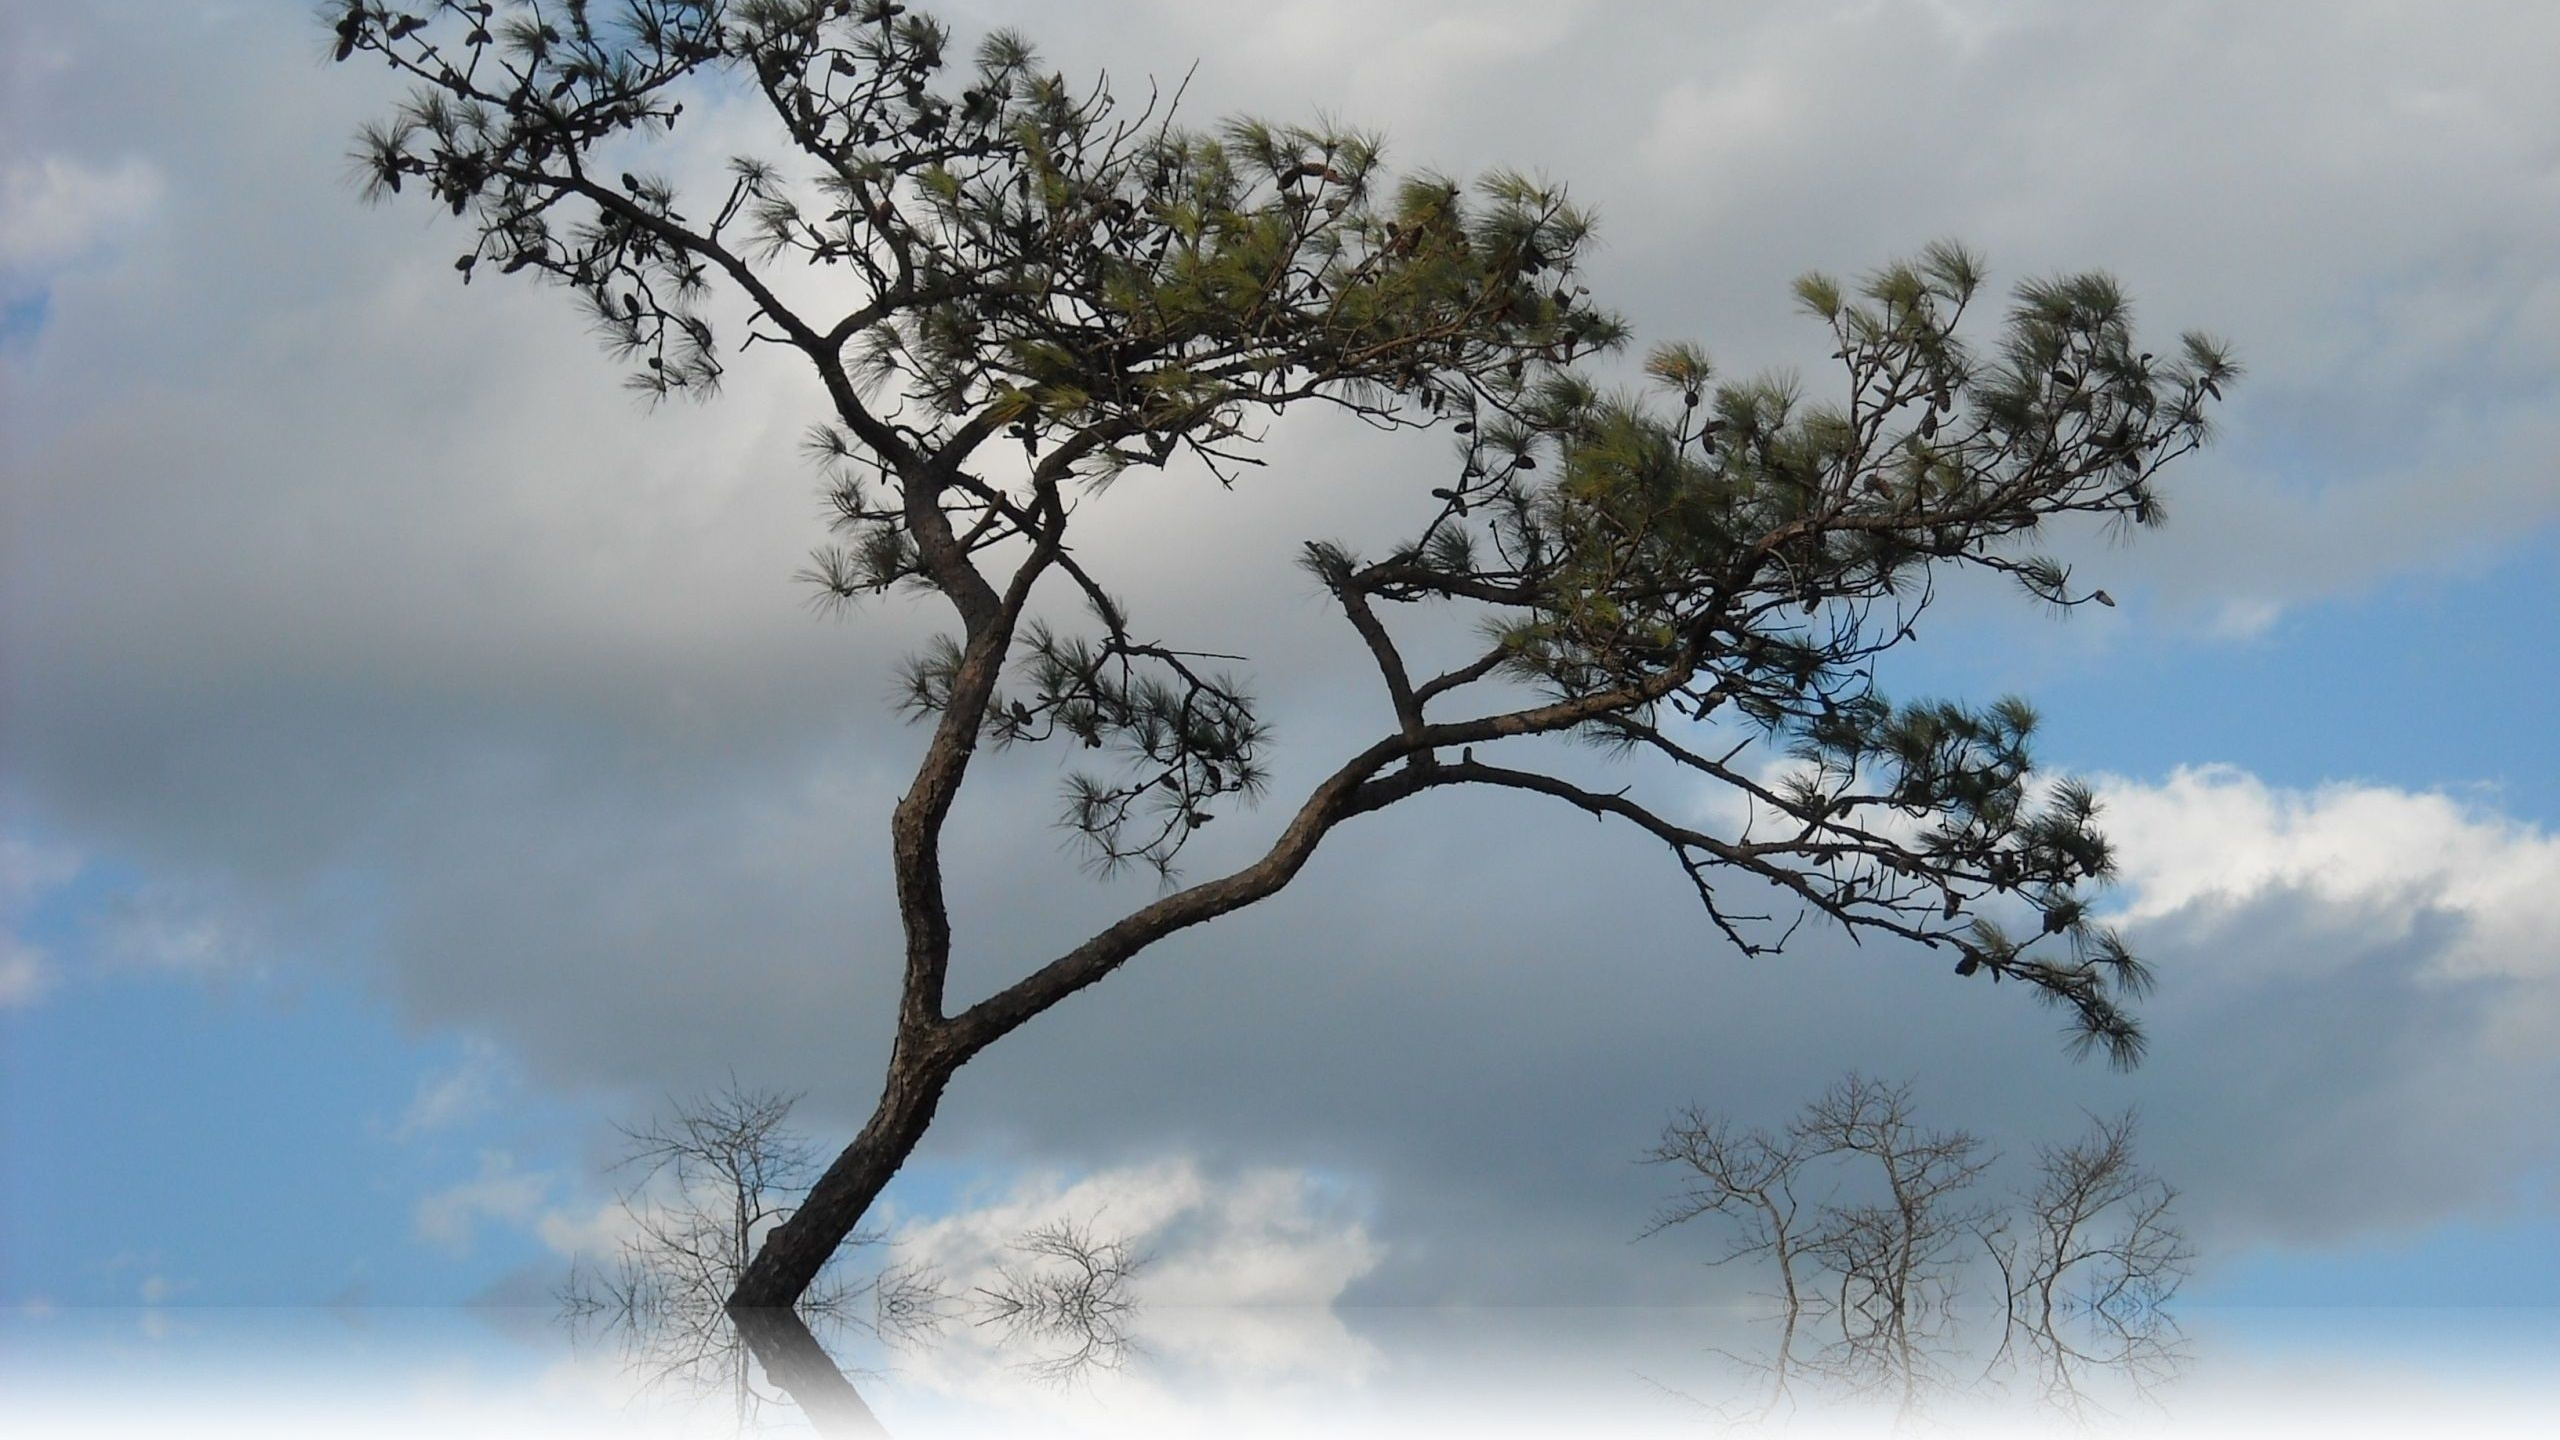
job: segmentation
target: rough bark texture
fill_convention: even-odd
[[[771,1231],[742,1275],[728,1302],[731,1310],[792,1307],[856,1227],[883,1188],[907,1159],[929,1126],[954,1065],[917,1057],[901,1047],[877,1110],[856,1138],[823,1173],[797,1211]]]
[[[899,1038],[882,1098],[869,1122],[814,1185],[800,1208],[769,1233],[728,1300],[732,1310],[793,1306],[848,1237],[922,1138],[953,1073],[970,1057],[1074,993],[1100,980],[1147,946],[1174,932],[1215,918],[1276,892],[1296,874],[1334,823],[1384,802],[1358,793],[1360,784],[1400,748],[1390,742],[1372,748],[1317,789],[1268,853],[1238,872],[1163,897],[951,1020],[937,1014],[948,949],[947,928],[918,946],[915,912],[909,913],[910,955]],[[893,823],[902,887],[934,897],[933,914],[939,915],[939,861],[930,846],[919,846],[911,871],[908,864],[909,802]],[[946,732],[930,749],[924,770],[931,773],[967,742]]]

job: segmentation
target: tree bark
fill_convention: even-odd
[[[877,1109],[855,1139],[823,1173],[796,1211],[772,1230],[742,1273],[727,1303],[731,1309],[792,1308],[853,1230],[925,1134],[958,1061],[920,1053],[902,1040]]]

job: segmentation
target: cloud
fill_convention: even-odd
[[[37,844],[16,836],[0,835],[0,904],[21,907],[45,891],[64,884],[79,873],[83,861],[77,852],[64,848]]]
[[[467,1039],[462,1056],[450,1069],[421,1078],[412,1101],[390,1133],[395,1142],[406,1143],[426,1135],[445,1131],[487,1112],[496,1103],[499,1087],[507,1077],[505,1062],[495,1046],[483,1037]]]
[[[54,968],[45,950],[26,939],[22,931],[27,914],[46,894],[69,882],[82,869],[81,857],[70,850],[34,844],[17,836],[0,835],[0,1010],[32,1005],[54,984]]]
[[[26,946],[11,936],[0,934],[0,1010],[33,1004],[49,986],[51,977],[42,952]]]
[[[108,963],[203,978],[259,970],[263,965],[263,952],[241,907],[216,891],[193,886],[145,883],[116,897],[104,907],[100,920],[97,955]]]
[[[29,158],[0,157],[0,345],[14,352],[50,324],[54,283],[109,256],[150,218],[161,195],[160,177],[148,163],[129,157],[110,166],[94,167],[64,155],[50,154]]]
[[[146,1306],[160,1306],[184,1292],[195,1288],[193,1282],[173,1281],[164,1275],[155,1273],[144,1277],[136,1289],[137,1298]]]
[[[534,1220],[534,1234],[555,1254],[563,1258],[610,1265],[626,1248],[646,1238],[640,1217],[627,1202],[617,1198],[584,1205],[570,1205],[546,1209]]]
[[[1378,1355],[1331,1308],[1377,1263],[1382,1247],[1367,1226],[1364,1200],[1344,1183],[1303,1170],[1266,1167],[1221,1170],[1190,1154],[1159,1155],[1074,1176],[1058,1170],[1017,1171],[922,1213],[879,1213],[880,1241],[847,1257],[852,1276],[889,1273],[923,1281],[942,1297],[931,1334],[892,1342],[890,1356],[902,1388],[1039,1412],[1056,1387],[1037,1373],[1037,1361],[1077,1341],[1065,1332],[1012,1331],[986,1311],[983,1296],[1007,1288],[1009,1276],[1054,1273],[1059,1261],[1030,1254],[1022,1243],[1037,1228],[1068,1225],[1097,1245],[1121,1245],[1140,1260],[1124,1296],[1135,1304],[1119,1321],[1149,1362],[1132,1373],[1107,1365],[1081,1375],[1118,1409],[1163,1407],[1205,1378],[1219,1387],[1359,1381],[1377,1367]],[[527,1222],[556,1254],[608,1265],[641,1232],[630,1203],[544,1207]],[[664,1197],[643,1193],[642,1207]]]
[[[2258,598],[2234,597],[2224,601],[2205,624],[2205,632],[2215,638],[2232,641],[2248,641],[2268,634],[2286,610],[2283,602]]]
[[[1187,52],[1201,57],[1223,90],[1237,82],[1294,97],[1335,92],[1397,96],[1397,108],[1426,111],[1457,96],[1476,97],[1493,77],[1550,56],[1589,20],[1593,0],[1406,0],[1386,24],[1375,7],[1355,0],[1284,0],[1271,4],[1224,8],[1146,0],[1138,6],[1163,38],[1150,47],[1169,57]],[[1200,113],[1221,113],[1246,102],[1223,98],[1199,100]],[[1035,38],[1069,46],[1073,38],[1043,34],[1066,27],[1033,27]],[[1231,58],[1242,54],[1257,58],[1250,77]],[[1283,102],[1293,114],[1308,107],[1295,98]]]
[[[198,1282],[190,1278],[172,1278],[162,1252],[157,1248],[147,1251],[119,1250],[91,1267],[120,1289],[130,1279],[133,1300],[155,1311],[180,1296],[199,1290]],[[155,1327],[167,1318],[154,1314],[143,1317],[147,1334],[165,1333]],[[49,1312],[51,1301],[36,1301],[30,1307],[40,1305]]]
[[[39,275],[83,258],[144,222],[158,203],[164,184],[156,169],[143,158],[129,156],[106,166],[89,165],[65,155],[55,154],[0,162],[0,273]]]
[[[2343,781],[2288,792],[2226,765],[2182,769],[2155,786],[2114,780],[2103,787],[2109,830],[2123,850],[2123,882],[2133,898],[2123,917],[2132,924],[2156,923],[2194,912],[2227,917],[2270,895],[2301,897],[2347,924],[2396,939],[2414,934],[2432,915],[2452,918],[2455,932],[2430,958],[2426,977],[2446,981],[2505,979],[2560,988],[2560,837],[2450,794]]]
[[[531,1221],[556,1184],[551,1175],[517,1170],[513,1156],[501,1151],[486,1151],[481,1154],[479,1172],[474,1178],[420,1198],[412,1214],[416,1235],[457,1257],[470,1252],[479,1225],[491,1221],[521,1226]]]
[[[1702,334],[1722,357],[1769,356],[1823,378],[1820,338],[1763,298],[1804,267],[1854,272],[1943,234],[1972,240],[2005,279],[2096,264],[2123,277],[2151,334],[2198,326],[2230,336],[2251,371],[2225,415],[2226,445],[2171,477],[2170,528],[2103,562],[2117,593],[2152,592],[2182,625],[2231,637],[2234,614],[2343,593],[2412,567],[2456,571],[2559,518],[2552,479],[2555,330],[2534,322],[2560,300],[2541,255],[2560,237],[2560,193],[2549,184],[2560,108],[2506,47],[2560,39],[2553,17],[2484,10],[2442,13],[2446,26],[2420,34],[2387,5],[2259,6],[2202,24],[2191,11],[2144,9],[1819,4],[1766,12],[1636,57],[1626,93],[1651,99],[1638,144],[1613,163],[1588,125],[1575,177],[1639,172],[1655,186],[1609,230],[1626,255],[1626,290],[1655,299],[1655,321]]]
[[[1175,1155],[1068,1178],[1055,1172],[1016,1175],[999,1195],[971,1197],[935,1217],[889,1219],[887,1245],[894,1264],[934,1277],[948,1297],[1004,1289],[1006,1273],[1040,1268],[1018,1245],[1033,1228],[1060,1223],[1076,1226],[1097,1242],[1123,1242],[1143,1260],[1130,1286],[1129,1336],[1149,1359],[1141,1370],[1100,1369],[1079,1377],[1122,1418],[1176,1414],[1182,1393],[1206,1379],[1219,1390],[1267,1387],[1276,1382],[1358,1383],[1378,1367],[1379,1357],[1331,1309],[1377,1262],[1381,1251],[1346,1188],[1307,1172],[1266,1167],[1218,1175],[1193,1156]],[[917,1352],[899,1356],[900,1382],[982,1406],[1039,1413],[1054,1386],[1022,1368],[1057,1337],[1007,1335],[1002,1325],[952,1324]]]
[[[2200,767],[2154,783],[2107,782],[2102,819],[2120,849],[2127,933],[2177,978],[2154,1007],[2161,1074],[2151,1087],[2166,1152],[2195,1171],[2187,1184],[2220,1234],[2309,1245],[2420,1225],[2444,1215],[2516,1215],[2560,1157],[2541,1112],[2560,1069],[2560,836],[2452,794],[2346,782],[2290,791],[2226,767]]]
[[[1304,1172],[1263,1168],[1215,1181],[1195,1158],[1181,1157],[1069,1179],[1054,1172],[1016,1176],[1001,1198],[968,1204],[940,1216],[890,1219],[889,1243],[901,1261],[924,1265],[967,1286],[990,1282],[1017,1259],[1012,1248],[1022,1235],[1041,1225],[1063,1221],[1088,1227],[1099,1237],[1124,1239],[1145,1256],[1144,1291],[1151,1304],[1211,1307],[1328,1305],[1376,1265],[1380,1250],[1347,1194]]]

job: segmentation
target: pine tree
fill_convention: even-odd
[[[902,694],[929,737],[891,828],[905,979],[879,1107],[794,1214],[767,1234],[732,1303],[793,1303],[922,1137],[952,1074],[973,1056],[1162,938],[1280,891],[1338,825],[1437,790],[1474,785],[1541,795],[1652,835],[1688,876],[1708,921],[1745,955],[1776,950],[1795,929],[1730,897],[1773,892],[1798,913],[1942,954],[2062,1007],[2079,1042],[2130,1064],[2142,1037],[2126,1007],[2148,972],[2086,908],[2111,863],[2089,790],[2033,771],[2026,704],[1893,703],[1874,688],[1872,661],[1909,640],[1942,572],[1996,571],[2052,607],[2115,603],[2020,543],[2066,515],[2157,524],[2161,467],[2199,446],[2234,365],[2196,334],[2162,357],[2139,349],[2116,285],[2093,273],[2021,285],[1984,349],[1958,336],[1984,285],[1980,261],[1946,244],[1848,285],[1811,275],[1796,296],[1837,341],[1840,389],[1819,402],[1779,379],[1720,380],[1695,346],[1662,345],[1643,361],[1649,393],[1604,391],[1590,363],[1625,347],[1630,328],[1578,283],[1592,223],[1558,188],[1515,173],[1390,175],[1375,136],[1332,125],[1179,125],[1161,98],[1134,109],[1045,67],[1025,40],[999,31],[962,57],[944,23],[888,0],[332,1],[332,54],[386,63],[410,89],[359,144],[369,195],[427,199],[470,227],[459,275],[527,273],[570,290],[648,398],[709,396],[735,344],[774,343],[810,364],[832,410],[810,433],[837,532],[806,574],[831,603],[909,589],[948,605],[956,631],[909,662]],[[1261,855],[1229,874],[1179,885],[1173,866],[1199,828],[1267,790],[1269,732],[1242,681],[1140,623],[1067,545],[1079,506],[1130,467],[1191,467],[1233,484],[1291,403],[1447,434],[1453,451],[1410,536],[1373,556],[1311,542],[1301,558],[1373,657],[1395,724],[1297,800]],[[1149,865],[1168,876],[1160,896],[985,998],[952,1007],[941,833],[981,745],[1047,745],[1071,757],[1067,822],[1098,866]],[[1717,834],[1627,790],[1594,790],[1561,774],[1541,736],[1593,740],[1746,796],[1761,819],[1745,834]],[[646,163],[696,93],[746,86],[769,106],[774,156],[737,156],[720,184],[688,194]],[[1413,670],[1390,622],[1430,606],[1478,612],[1482,652],[1436,675]]]

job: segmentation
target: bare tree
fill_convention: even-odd
[[[2157,522],[2161,469],[2199,446],[2234,365],[2200,334],[2158,356],[2138,345],[2121,290],[2097,273],[2024,283],[1987,345],[1970,338],[1985,272],[1952,244],[1849,284],[1808,275],[1796,292],[1844,367],[1827,402],[1778,377],[1720,383],[1695,345],[1661,344],[1646,361],[1652,396],[1604,392],[1585,369],[1631,333],[1577,281],[1593,227],[1559,187],[1499,170],[1473,183],[1386,171],[1378,139],[1338,125],[1177,128],[1159,100],[1131,110],[1046,68],[1023,38],[996,32],[961,60],[945,25],[886,0],[330,0],[331,54],[385,64],[410,91],[358,145],[370,195],[424,200],[466,224],[458,274],[523,273],[571,290],[647,397],[707,396],[726,375],[725,325],[810,367],[829,411],[811,433],[837,532],[806,573],[831,604],[902,589],[936,598],[955,629],[909,662],[902,695],[926,733],[912,783],[888,819],[904,979],[885,1080],[872,1118],[762,1243],[732,1295],[741,1306],[798,1301],[919,1142],[961,1065],[1164,939],[1280,892],[1343,824],[1445,788],[1497,788],[1623,823],[1664,846],[1716,930],[1747,955],[1777,950],[1807,915],[1944,956],[2062,1007],[2079,1041],[2131,1062],[2144,970],[2083,898],[2112,868],[2088,789],[2034,785],[2026,704],[1892,703],[1873,687],[1877,657],[1912,639],[1945,571],[1989,572],[2054,608],[2115,602],[2024,545],[2052,521]],[[1369,551],[1312,538],[1299,551],[1377,672],[1380,731],[1329,762],[1255,854],[1228,874],[1177,884],[1175,864],[1199,830],[1269,788],[1270,727],[1222,649],[1145,630],[1075,543],[1108,481],[1132,468],[1182,466],[1233,484],[1291,405],[1340,410],[1381,429],[1438,427],[1454,441],[1443,474],[1417,474],[1396,536]],[[1095,766],[1067,776],[1066,823],[1097,867],[1153,867],[1167,891],[972,1001],[952,998],[944,833],[981,745],[1049,744]],[[727,87],[763,101],[770,154],[738,154],[721,180],[686,193],[657,148],[695,97]],[[1688,778],[1659,801],[1578,780],[1551,740],[1596,740]],[[1471,611],[1482,647],[1426,664],[1412,616]],[[1689,780],[1731,795],[1750,823],[1702,829]],[[2014,937],[1980,913],[1988,896],[2036,915],[2034,933]],[[1794,763],[1774,781],[1753,747]]]
[[[1997,1157],[1969,1131],[1927,1128],[1916,1118],[1912,1087],[1852,1073],[1809,1102],[1780,1132],[1744,1128],[1693,1106],[1678,1112],[1645,1160],[1683,1167],[1683,1189],[1656,1214],[1645,1235],[1710,1215],[1725,1217],[1734,1230],[1716,1263],[1762,1253],[1777,1260],[1785,1293],[1784,1330],[1773,1358],[1761,1362],[1718,1352],[1768,1381],[1764,1395],[1748,1410],[1706,1407],[1725,1419],[1763,1419],[1790,1402],[1793,1382],[1807,1376],[1838,1398],[1890,1401],[1906,1420],[1919,1414],[1931,1396],[1957,1385],[1960,1357],[1978,1354],[1950,1301],[1970,1239],[1999,1271],[2002,1306],[1996,1342],[1972,1388],[2030,1367],[2043,1402],[2078,1417],[2104,1414],[2097,1395],[2109,1383],[2145,1398],[2186,1363],[2181,1335],[2163,1308],[2184,1280],[2193,1252],[2172,1217],[2175,1193],[2135,1158],[2133,1113],[2091,1118],[2086,1132],[2068,1143],[2036,1146],[2032,1178],[2009,1206],[1973,1196]],[[1799,1199],[1815,1184],[1867,1187],[1881,1198],[1865,1203]],[[1804,1348],[1799,1316],[1827,1310],[1839,1325],[1836,1336]]]
[[[886,1340],[902,1343],[918,1343],[937,1333],[956,1313],[957,1302],[939,1272],[925,1265],[899,1261],[882,1271],[870,1284],[872,1330]]]
[[[814,1170],[814,1152],[806,1139],[786,1124],[799,1095],[739,1086],[733,1079],[725,1088],[703,1091],[673,1103],[643,1126],[622,1128],[629,1147],[620,1167],[636,1178],[623,1207],[638,1229],[646,1267],[688,1303],[716,1308],[744,1271],[765,1231],[788,1216],[803,1194]]]
[[[1730,1119],[1689,1107],[1674,1117],[1646,1161],[1683,1167],[1683,1188],[1642,1233],[1649,1235],[1712,1213],[1734,1222],[1727,1250],[1712,1264],[1752,1255],[1769,1255],[1779,1272],[1783,1298],[1790,1310],[1806,1304],[1802,1267],[1809,1261],[1828,1271],[1839,1311],[1898,1328],[1912,1311],[1944,1298],[1944,1276],[1963,1237],[1980,1233],[1996,1219],[1992,1208],[1962,1199],[1997,1158],[1979,1138],[1963,1131],[1924,1129],[1913,1117],[1912,1085],[1882,1082],[1853,1072],[1812,1100],[1782,1130],[1738,1129]],[[1826,1200],[1807,1218],[1798,1187],[1814,1175],[1883,1191],[1877,1201],[1845,1204]]]
[[[2066,1145],[2038,1147],[2036,1179],[2021,1201],[2028,1233],[2024,1270],[2015,1283],[2035,1301],[2041,1323],[2051,1325],[2059,1298],[2098,1316],[2121,1319],[2164,1305],[2182,1285],[2194,1253],[2170,1215],[2177,1193],[2141,1165],[2133,1154],[2136,1117],[2128,1111],[2109,1117],[2091,1117],[2088,1132]]]
[[[1686,1167],[1683,1191],[1663,1208],[1644,1232],[1646,1236],[1712,1213],[1733,1219],[1737,1230],[1719,1263],[1754,1255],[1768,1255],[1777,1267],[1783,1300],[1791,1313],[1802,1306],[1796,1268],[1809,1238],[1797,1224],[1800,1205],[1793,1187],[1807,1157],[1805,1138],[1793,1128],[1776,1134],[1758,1128],[1738,1132],[1727,1118],[1709,1115],[1692,1105],[1667,1125],[1661,1142],[1643,1158],[1649,1162]]]
[[[1853,1311],[1899,1330],[1913,1311],[1944,1299],[1947,1272],[1963,1240],[1975,1234],[1990,1211],[1963,1198],[1997,1158],[1979,1137],[1961,1130],[1923,1129],[1914,1118],[1911,1083],[1885,1083],[1853,1072],[1810,1103],[1790,1128],[1800,1144],[1815,1154],[1859,1156],[1871,1161],[1886,1193],[1879,1202],[1824,1207],[1820,1234],[1808,1245],[1836,1273],[1843,1315]]]
[[[615,1169],[625,1178],[617,1207],[624,1230],[608,1257],[578,1256],[558,1298],[572,1322],[600,1325],[618,1341],[627,1367],[648,1376],[653,1387],[727,1398],[743,1430],[768,1398],[756,1385],[745,1337],[723,1314],[723,1305],[764,1234],[798,1203],[816,1166],[814,1148],[788,1122],[798,1095],[742,1085],[732,1076],[724,1085],[669,1099],[645,1124],[619,1127],[626,1147]],[[848,1279],[840,1266],[831,1266],[802,1299],[811,1315],[843,1321],[879,1281]]]
[[[558,1297],[572,1321],[598,1323],[620,1341],[625,1363],[660,1389],[729,1399],[744,1430],[770,1399],[748,1362],[762,1363],[766,1378],[820,1417],[862,1433],[873,1421],[800,1318],[802,1314],[903,1346],[924,1343],[963,1316],[1027,1350],[1016,1368],[1055,1384],[1123,1364],[1135,1346],[1129,1329],[1139,1306],[1133,1283],[1145,1260],[1129,1239],[1101,1234],[1090,1221],[1059,1220],[1036,1226],[1015,1239],[990,1283],[959,1295],[931,1265],[901,1259],[863,1276],[831,1264],[792,1311],[744,1308],[732,1315],[725,1303],[765,1231],[793,1212],[815,1168],[813,1147],[787,1123],[799,1096],[739,1084],[733,1077],[726,1085],[671,1100],[645,1124],[621,1127],[627,1149],[615,1168],[627,1178],[618,1202],[626,1231],[607,1258],[580,1257]]]
[[[1066,1347],[1024,1362],[1022,1368],[1042,1379],[1063,1385],[1095,1369],[1113,1369],[1124,1363],[1134,1345],[1127,1324],[1137,1305],[1130,1285],[1145,1261],[1127,1240],[1098,1237],[1090,1224],[1063,1219],[1036,1227],[1013,1243],[1021,1262],[1000,1267],[994,1286],[977,1288],[983,1302],[980,1323],[1002,1325],[1011,1336],[1049,1342],[1066,1341]]]

